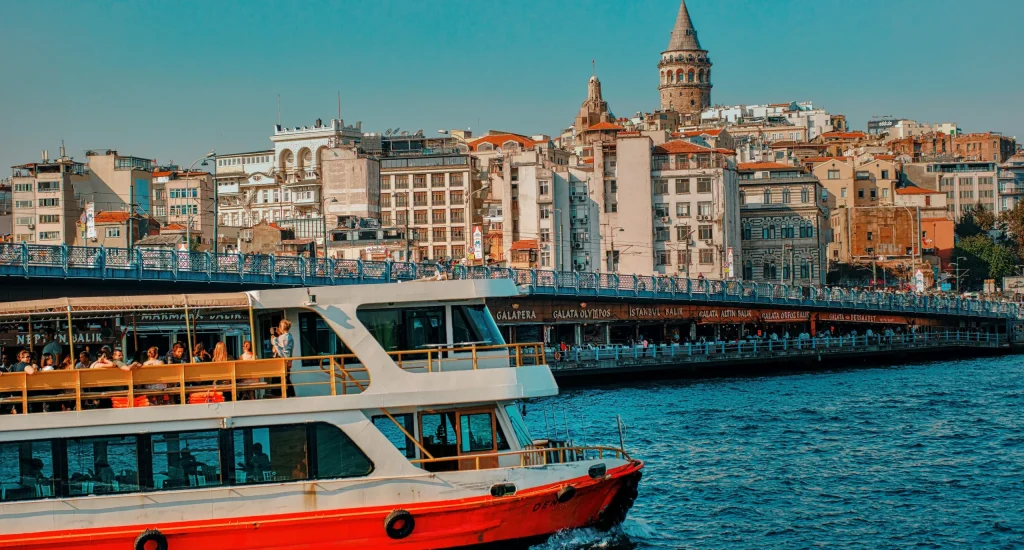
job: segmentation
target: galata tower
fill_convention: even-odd
[[[659,85],[661,109],[677,111],[692,120],[698,119],[701,111],[711,105],[710,95],[712,86],[710,75],[712,64],[707,51],[702,49],[686,6],[686,1],[682,0],[666,52],[662,52],[659,66],[660,78]]]

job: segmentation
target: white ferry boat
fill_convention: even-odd
[[[221,294],[47,300],[0,304],[0,323],[10,331],[26,332],[34,352],[42,327],[53,327],[73,356],[84,340],[75,331],[106,330],[127,347],[143,333],[140,322],[182,322],[188,346],[213,324],[222,324],[225,335],[247,322],[248,334],[265,334],[281,320],[289,321],[295,348],[291,357],[259,357],[249,360],[153,365],[127,370],[107,368],[0,374],[0,446],[0,548],[83,550],[184,550],[336,548],[455,548],[537,542],[560,530],[591,526],[606,529],[622,521],[636,497],[643,464],[616,447],[584,447],[533,438],[521,414],[521,400],[557,395],[557,387],[539,344],[504,344],[483,299],[517,294],[515,285],[507,280],[476,280],[274,290]]]

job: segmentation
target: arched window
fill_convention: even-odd
[[[676,82],[680,83],[684,81],[684,73],[682,69],[680,69],[676,71]]]
[[[743,268],[742,279],[749,280],[753,279],[753,265],[751,260],[746,260],[744,263]]]
[[[698,81],[702,83],[705,82],[705,73],[703,68],[698,70]]]
[[[767,224],[762,227],[762,239],[775,239],[775,226],[772,224]]]
[[[789,283],[790,279],[791,265],[787,263],[783,263],[783,268],[782,279],[784,283]]]
[[[774,259],[766,259],[763,268],[763,278],[768,281],[776,280],[777,274],[777,269],[776,264]]]
[[[771,193],[769,189],[765,189],[763,192],[763,203],[766,204],[771,204]]]
[[[694,82],[694,70],[690,69],[687,74],[687,82],[691,82],[690,83]]]
[[[805,259],[799,263],[800,267],[800,279],[810,279],[812,276],[812,270],[811,265],[809,260]]]
[[[742,240],[750,240],[752,237],[752,228],[749,222],[744,222],[742,229]]]
[[[791,201],[791,195],[790,190],[787,188],[782,190],[782,203],[785,204],[789,204]]]
[[[740,191],[739,194],[739,204],[741,205],[745,205],[746,203],[746,196],[745,191]]]
[[[809,200],[809,191],[807,187],[803,187],[802,189],[801,187],[801,203],[807,203]]]

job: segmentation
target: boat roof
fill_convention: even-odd
[[[175,294],[132,296],[104,296],[73,298],[61,298],[0,303],[0,318],[23,317],[30,315],[46,316],[71,314],[122,313],[173,310],[231,309],[248,308],[261,309],[294,307],[309,302],[314,295],[317,301],[327,303],[387,304],[417,302],[445,301],[515,296],[519,291],[511,279],[489,280],[428,281],[295,288],[226,293]]]

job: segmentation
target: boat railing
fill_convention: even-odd
[[[321,380],[308,380],[298,383],[290,381],[289,363],[302,358],[174,364],[145,366],[129,371],[113,368],[45,371],[32,374],[20,373],[6,373],[0,376],[0,405],[14,406],[17,413],[96,409],[100,403],[108,400],[114,408],[130,408],[166,404],[190,404],[211,402],[287,398],[294,393],[288,390],[304,386],[322,385],[329,386],[328,394],[361,393],[369,381],[365,368],[346,365],[344,361],[348,356],[334,356],[327,359],[327,372],[334,374]]]
[[[481,368],[514,367],[545,364],[544,355],[544,347],[542,343],[532,342],[526,343],[487,345],[428,346],[417,350],[389,351],[388,354],[400,368],[407,371],[432,373],[459,370],[477,370]]]
[[[535,467],[553,464],[595,459],[614,458],[630,461],[630,456],[623,449],[607,446],[583,446],[537,447],[531,446],[526,449],[443,457],[414,459],[409,462],[419,467],[430,470],[426,465],[456,463],[459,470],[477,470],[509,467],[507,463],[500,465],[500,459],[504,457],[519,457],[519,467]]]

